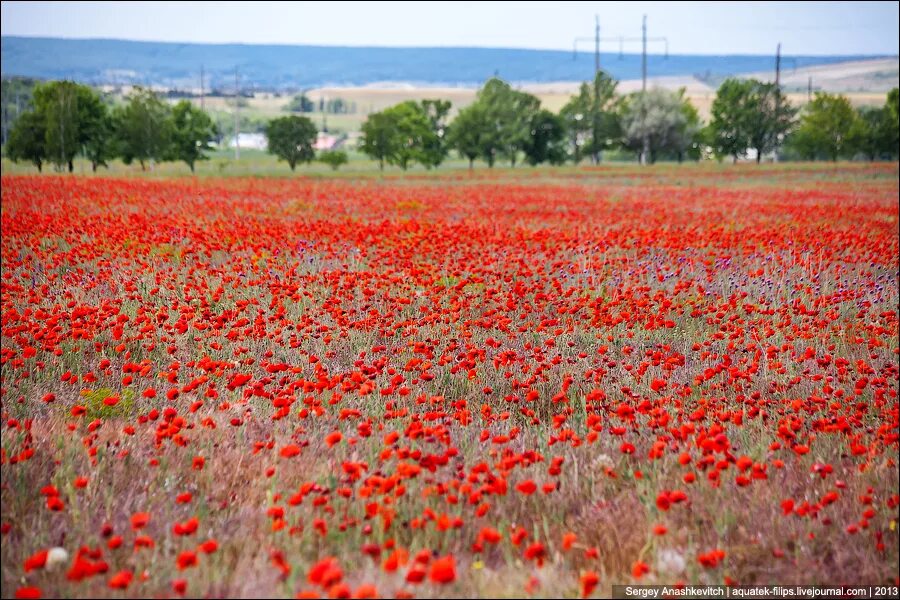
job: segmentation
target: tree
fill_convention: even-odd
[[[863,154],[868,160],[873,161],[883,157],[890,157],[896,153],[896,147],[893,143],[890,127],[890,115],[887,107],[873,107],[865,106],[857,109],[857,116],[848,134],[849,141],[848,145],[856,152]]]
[[[116,109],[113,114],[113,119],[119,151],[125,163],[130,164],[134,161],[138,161],[144,171],[148,162],[153,161],[160,162],[169,155],[172,135],[171,109],[152,90],[136,87],[129,97],[125,105]]]
[[[44,118],[33,110],[20,115],[13,125],[8,135],[8,139],[5,148],[8,157],[15,162],[28,161],[35,165],[40,173],[44,160],[46,159],[45,146],[46,131]]]
[[[96,173],[98,166],[108,166],[107,161],[115,156],[114,131],[113,122],[108,107],[98,95],[94,93],[82,95],[79,105],[80,122],[79,127],[79,137],[83,154],[91,163],[92,171]]]
[[[68,168],[69,172],[74,170],[73,160],[80,148],[79,131],[79,98],[81,94],[80,85],[70,81],[52,81],[35,87],[33,99],[36,112],[43,118],[45,127],[45,152],[47,160],[55,165],[57,169]]]
[[[732,156],[734,163],[740,158],[745,156],[750,146],[750,137],[749,128],[750,118],[748,114],[753,85],[751,81],[733,78],[728,78],[719,87],[711,107],[711,118],[708,128],[710,142],[717,156]]]
[[[540,108],[540,101],[533,95],[513,89],[509,84],[495,77],[487,81],[478,93],[476,103],[484,107],[486,120],[490,125],[486,131],[484,150],[488,150],[510,161],[511,166],[515,167],[519,153],[524,147],[530,136],[532,118]]]
[[[335,171],[341,166],[348,162],[348,154],[342,150],[327,150],[319,153],[318,160],[323,163],[328,165]]]
[[[720,156],[732,156],[734,161],[746,155],[748,148],[755,148],[757,162],[761,161],[763,155],[776,150],[791,127],[796,111],[782,94],[778,86],[753,79],[744,80],[732,78],[722,83],[718,90],[711,109],[711,119],[708,132],[715,152]]]
[[[424,111],[415,101],[406,101],[384,110],[392,124],[395,140],[391,146],[393,150],[387,157],[387,162],[401,167],[405,171],[411,162],[419,161],[428,166],[428,159],[424,157],[424,147],[436,143],[432,138],[436,136]]]
[[[853,131],[859,126],[855,124],[858,117],[848,99],[841,95],[834,95],[818,91],[814,98],[805,108],[798,127],[792,137],[792,146],[804,157],[812,159],[825,155],[834,161],[853,150]]]
[[[849,134],[850,142],[854,150],[866,156],[869,160],[890,159],[897,157],[899,152],[898,145],[898,125],[898,89],[894,88],[888,95],[886,104],[882,107],[860,107],[857,111],[858,116]]]
[[[447,144],[470,162],[468,167],[471,171],[475,158],[484,157],[489,166],[493,166],[494,158],[494,152],[488,148],[487,139],[490,135],[489,129],[490,125],[487,120],[486,113],[483,106],[476,104],[471,104],[460,111],[447,130]]]
[[[172,136],[171,155],[173,159],[185,162],[193,174],[195,167],[195,162],[199,160],[207,160],[208,156],[204,152],[212,149],[209,143],[216,137],[216,128],[210,116],[204,111],[196,107],[188,100],[182,100],[172,108]]]
[[[313,145],[316,140],[318,132],[316,127],[310,119],[306,117],[292,115],[278,118],[269,121],[266,131],[268,142],[268,152],[275,155],[281,160],[285,160],[293,171],[298,162],[311,162],[315,156]]]
[[[435,167],[441,164],[448,154],[449,148],[446,140],[447,122],[447,117],[452,106],[450,101],[435,99],[425,99],[420,102],[420,106],[429,123],[431,134],[424,137],[420,160],[426,168]]]
[[[555,165],[562,164],[567,159],[566,146],[566,137],[565,122],[563,118],[545,109],[541,109],[532,116],[530,135],[523,147],[527,162],[532,166],[545,162]]]
[[[749,99],[749,109],[747,113],[749,138],[750,146],[756,149],[756,162],[760,163],[763,155],[777,150],[784,138],[791,128],[797,111],[791,105],[781,92],[779,87],[773,83],[763,83],[753,79],[752,92]]]
[[[571,98],[561,110],[560,115],[564,120],[569,136],[570,156],[576,164],[589,155],[595,164],[599,162],[601,152],[615,144],[621,133],[616,108],[616,92],[617,82],[606,73],[600,70],[595,76],[593,84],[582,83],[578,95]]]
[[[672,91],[659,88],[654,88],[646,92],[637,92],[630,95],[622,105],[621,114],[624,147],[639,153],[643,151],[644,138],[648,140],[649,150],[648,162],[655,162],[660,155],[669,154],[674,157],[683,156],[686,149],[694,143],[699,134],[699,117],[694,120],[682,87],[680,91]]]
[[[439,165],[447,154],[447,147],[443,140],[444,128],[444,120],[450,108],[449,102],[434,100],[425,100],[420,103],[410,100],[397,104],[378,113],[371,114],[363,125],[360,149],[378,162],[382,170],[385,162],[396,165],[405,170],[414,162],[419,162],[427,168]]]
[[[383,112],[377,112],[369,115],[361,128],[361,134],[359,149],[373,159],[378,161],[380,170],[383,170],[385,161],[394,153],[394,146],[399,142],[394,130],[394,121],[392,116]]]

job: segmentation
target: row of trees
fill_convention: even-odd
[[[898,156],[897,89],[890,92],[886,106],[854,109],[845,97],[820,93],[801,111],[792,106],[776,84],[754,80],[728,79],[718,89],[708,125],[702,123],[698,112],[682,91],[655,89],[622,96],[616,93],[617,82],[601,71],[592,84],[586,83],[557,114],[542,108],[539,99],[494,77],[480,89],[474,102],[461,110],[448,125],[449,103],[435,100],[407,101],[369,116],[362,128],[361,150],[380,163],[407,167],[416,161],[427,168],[438,166],[453,149],[472,166],[477,158],[492,166],[499,160],[507,160],[513,167],[522,157],[528,164],[599,161],[605,150],[631,151],[650,163],[662,158],[679,160],[698,159],[707,151],[719,158],[731,157],[736,161],[754,150],[757,161],[785,146],[789,152],[806,159],[852,157],[861,154],[871,160]]]
[[[601,71],[591,85],[585,82],[558,114],[542,108],[538,98],[493,77],[478,91],[475,101],[462,109],[450,123],[451,102],[442,100],[406,101],[369,116],[362,127],[360,149],[380,164],[396,165],[405,170],[416,162],[428,168],[439,166],[453,149],[471,165],[479,159],[491,166],[504,159],[514,167],[521,158],[529,164],[598,161],[606,150],[634,152],[650,163],[660,159],[698,159],[708,151],[718,157],[743,158],[753,149],[757,160],[781,149],[802,159],[833,159],[862,155],[871,160],[898,156],[898,89],[891,90],[885,106],[854,108],[844,96],[820,93],[801,111],[792,106],[776,85],[755,80],[728,79],[720,87],[712,104],[710,122],[704,126],[697,111],[681,91],[654,89],[622,96],[616,93],[617,82]],[[128,164],[176,160],[185,162],[193,172],[196,161],[203,160],[218,132],[209,115],[185,99],[172,106],[148,89],[136,88],[123,104],[112,108],[91,88],[64,80],[35,86],[30,109],[18,118],[10,131],[5,149],[10,159],[32,162],[40,170],[46,162],[70,171],[78,154],[89,160],[94,171],[116,156]],[[308,117],[293,115],[273,119],[266,124],[269,152],[286,161],[291,168],[314,159],[318,129]],[[335,168],[348,161],[345,152],[321,153],[319,159]]]
[[[90,161],[94,172],[100,166],[106,166],[109,160],[119,156],[127,165],[137,161],[144,170],[148,163],[172,160],[183,161],[193,170],[197,161],[207,158],[205,152],[211,149],[210,142],[216,137],[216,128],[209,115],[185,99],[171,106],[150,90],[136,88],[124,104],[111,108],[92,88],[69,81],[55,81],[38,85],[34,90],[32,101],[33,108],[19,116],[9,133],[5,149],[11,160],[32,162],[40,171],[45,163],[53,164],[57,169],[72,171],[74,158],[79,155]]]

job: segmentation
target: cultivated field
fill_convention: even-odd
[[[619,583],[898,584],[898,259],[898,166],[894,164],[670,166],[456,171],[400,177],[154,178],[6,175],[2,179],[2,593],[4,597],[441,597],[600,597]]]

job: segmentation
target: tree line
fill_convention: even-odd
[[[128,165],[136,161],[144,170],[148,163],[173,160],[185,162],[193,172],[197,161],[204,160],[216,133],[216,127],[207,113],[185,99],[171,106],[149,89],[135,88],[123,105],[112,107],[92,88],[69,81],[55,81],[37,85],[32,93],[32,109],[20,115],[10,130],[5,148],[7,156],[12,160],[31,162],[40,170],[47,162],[60,170],[73,171],[75,156],[82,156],[90,162],[93,172],[118,156]]]
[[[698,159],[707,154],[736,161],[754,151],[757,162],[774,151],[809,160],[863,157],[872,160],[898,157],[898,89],[892,89],[884,106],[853,108],[847,97],[820,92],[801,110],[793,106],[777,85],[752,79],[727,79],[718,89],[712,105],[710,122],[704,125],[683,89],[675,91],[656,88],[624,95],[617,94],[617,82],[601,70],[592,83],[583,83],[579,90],[557,114],[541,107],[539,99],[494,77],[479,90],[473,103],[460,110],[454,120],[448,123],[449,103],[431,100],[405,102],[369,116],[363,126],[360,149],[383,166],[388,163],[405,169],[415,161],[429,169],[438,165],[454,150],[472,166],[479,159],[490,167],[503,159],[514,167],[521,159],[529,164],[600,161],[603,152],[613,150],[634,154],[651,163],[661,159],[679,160]]]
[[[453,150],[472,167],[477,159],[492,167],[499,161],[530,164],[599,163],[605,151],[632,153],[650,163],[660,160],[697,160],[708,155],[737,160],[754,151],[757,161],[773,153],[806,160],[847,158],[892,159],[898,157],[898,89],[890,91],[885,106],[854,108],[846,97],[820,92],[801,110],[793,106],[777,85],[752,79],[726,79],[718,89],[706,125],[683,91],[656,88],[624,95],[617,93],[617,82],[602,70],[556,113],[541,107],[540,99],[497,78],[489,79],[471,102],[450,119],[451,102],[442,100],[407,101],[369,115],[362,126],[359,149],[383,167],[387,164],[406,169],[417,163],[427,168],[438,167]],[[90,161],[93,171],[117,156],[127,164],[178,160],[194,170],[196,161],[205,160],[218,131],[209,115],[186,100],[170,105],[149,89],[135,88],[122,105],[111,107],[94,89],[67,80],[38,84],[31,99],[32,109],[20,115],[9,132],[5,152],[12,160],[32,162],[40,171],[45,162],[72,172],[74,158],[79,155]],[[314,147],[319,130],[308,117],[293,115],[271,119],[265,127],[270,152],[291,167],[317,159]],[[336,169],[348,160],[344,151],[319,152],[318,159]]]

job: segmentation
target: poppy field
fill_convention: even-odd
[[[527,170],[374,178],[112,178],[11,175],[2,178],[2,589],[4,597],[601,597],[625,583],[898,585],[900,411],[898,407],[898,165],[839,164],[694,168]]]

